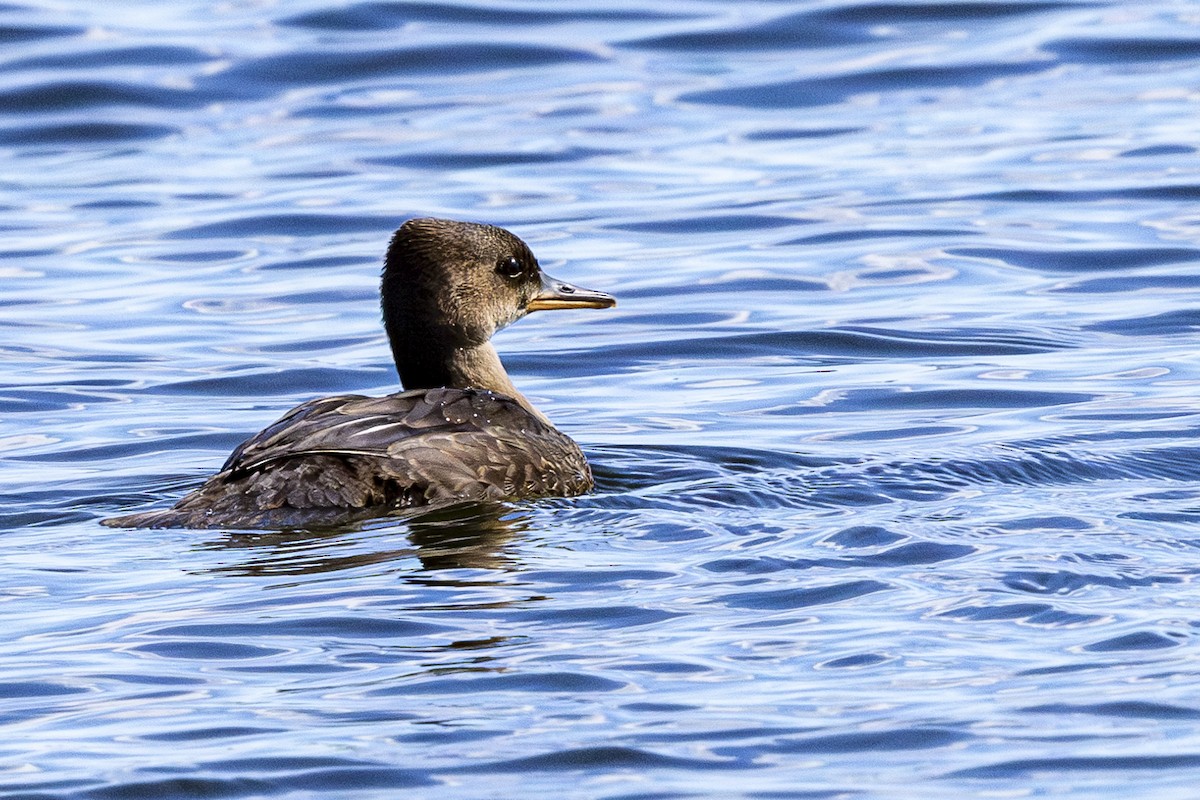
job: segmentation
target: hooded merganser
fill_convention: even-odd
[[[558,430],[513,386],[490,340],[496,331],[535,310],[612,307],[616,301],[608,294],[576,287],[545,275],[527,245],[509,231],[489,225],[429,218],[406,221],[394,234],[385,258],[381,287],[383,321],[404,392],[379,398],[345,395],[307,401],[235,449],[219,472],[171,508],[103,520],[109,527],[296,528],[331,525],[403,509],[475,501],[579,495],[593,488],[592,473],[578,445]]]

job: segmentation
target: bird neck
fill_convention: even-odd
[[[442,345],[427,338],[401,335],[391,339],[393,354],[402,385],[405,390],[428,389],[445,387],[489,390],[510,396],[537,418],[549,425],[550,421],[527,400],[513,385],[495,349],[490,342],[470,347],[454,347]]]

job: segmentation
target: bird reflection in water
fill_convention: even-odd
[[[513,537],[529,527],[529,516],[524,512],[496,502],[457,505],[391,520],[386,524],[381,520],[323,529],[280,531],[230,531],[202,545],[205,549],[244,553],[246,557],[214,568],[209,571],[247,576],[319,574],[409,559],[418,560],[421,572],[457,569],[509,570],[517,564],[507,547]],[[397,533],[405,533],[409,544],[404,547],[382,547],[395,543]]]

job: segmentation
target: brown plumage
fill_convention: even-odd
[[[219,472],[171,508],[103,520],[110,527],[289,528],[331,525],[408,508],[472,501],[579,495],[592,489],[592,474],[579,447],[538,412],[513,386],[489,340],[495,331],[533,310],[615,305],[609,295],[568,285],[544,275],[526,244],[509,232],[489,225],[419,218],[406,223],[395,233],[385,261],[382,285],[382,315],[405,392],[378,398],[350,395],[318,399],[302,404],[234,450]]]

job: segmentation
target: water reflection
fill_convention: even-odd
[[[414,571],[434,571],[452,569],[510,570],[517,565],[508,546],[513,537],[529,527],[529,515],[505,504],[477,503],[443,508],[397,519],[362,521],[333,528],[281,531],[229,531],[201,545],[206,549],[227,551],[236,559],[216,567],[210,571],[246,576],[318,574],[412,559]],[[401,534],[407,541],[407,546],[394,546]]]
[[[528,529],[530,522],[529,514],[506,505],[480,503],[447,508],[422,514],[409,522],[409,539],[416,548],[416,553],[424,570],[438,570],[468,568],[479,569],[511,569],[517,565],[514,554],[508,550],[509,543],[518,535]]]

